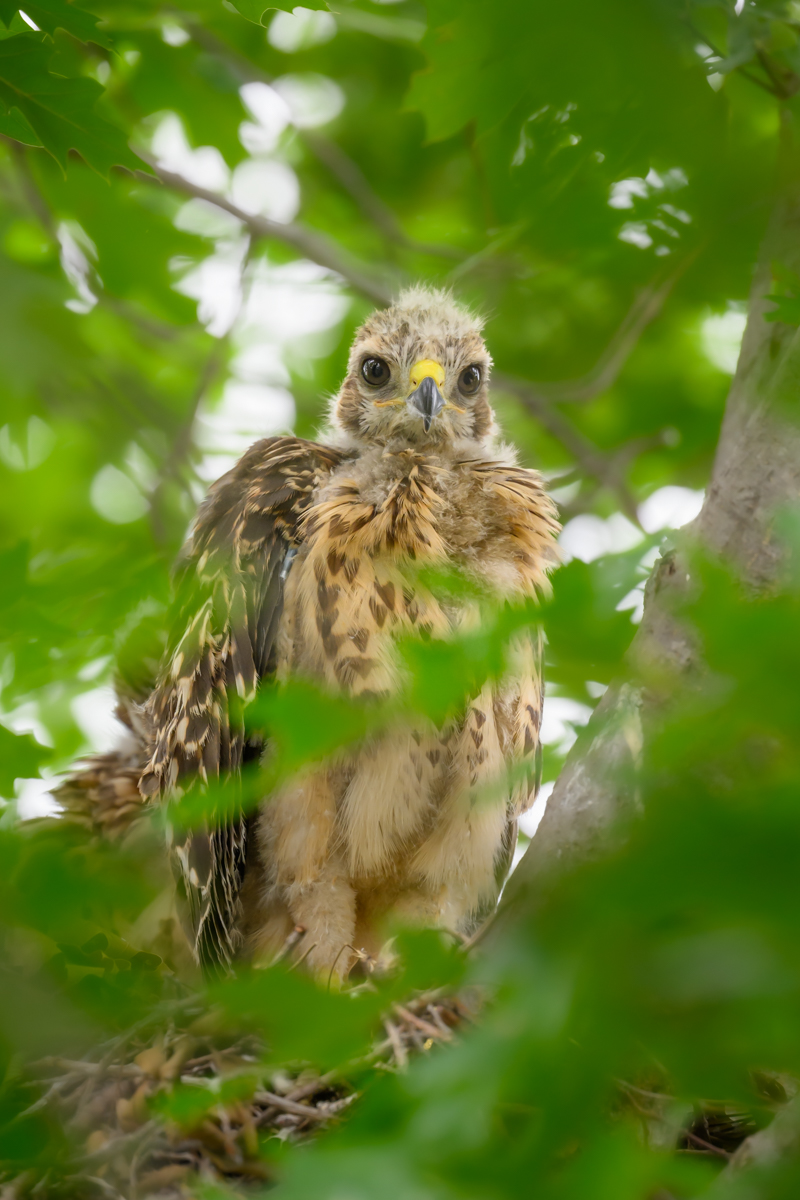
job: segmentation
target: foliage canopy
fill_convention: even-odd
[[[299,9],[257,0],[25,0],[0,0],[0,672],[0,1185],[18,1176],[68,1197],[75,1144],[35,1103],[25,1068],[44,1055],[76,1056],[181,992],[167,953],[154,953],[153,935],[166,885],[156,829],[119,848],[49,822],[28,822],[41,786],[84,750],[116,662],[127,676],[156,659],[168,618],[170,566],[204,487],[256,436],[289,429],[312,436],[342,373],[352,332],[375,302],[417,277],[449,286],[487,313],[498,417],[524,460],[552,478],[575,557],[559,571],[543,611],[495,613],[481,635],[408,653],[411,704],[438,718],[498,668],[516,623],[544,620],[553,713],[544,779],[555,780],[570,742],[569,719],[582,722],[610,680],[625,673],[634,609],[668,522],[646,517],[648,499],[666,487],[696,490],[707,485],[758,250],[785,172],[793,173],[800,72],[800,9],[794,0],[571,0],[556,5],[539,0],[351,0]],[[486,985],[494,999],[469,1037],[417,1061],[406,1074],[353,1073],[365,1093],[345,1126],[303,1149],[265,1139],[260,1147],[283,1197],[514,1197],[532,1189],[545,1198],[740,1195],[735,1181],[713,1184],[714,1164],[649,1141],[622,1081],[676,1097],[666,1121],[675,1139],[693,1104],[713,1099],[770,1119],[764,1072],[799,1072],[796,847],[800,835],[797,664],[798,574],[767,600],[746,594],[726,567],[697,558],[688,610],[708,671],[648,742],[635,769],[640,808],[620,849],[548,886],[534,910],[522,902],[483,953],[467,963],[434,934],[405,938],[403,971],[376,992],[345,998],[277,968],[210,988],[231,1028],[255,1027],[267,1038],[268,1067],[302,1059],[329,1067],[368,1049],[385,1007],[413,990],[462,980]],[[259,702],[280,751],[277,770],[315,759],[380,719],[300,685]],[[768,320],[800,325],[798,276],[776,261]],[[800,1163],[781,1159],[746,1195],[795,1196]],[[160,1110],[180,1125],[207,1107],[173,1088]]]

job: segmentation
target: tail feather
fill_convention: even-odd
[[[135,822],[143,817],[147,807],[139,791],[138,782],[146,763],[146,757],[140,744],[130,738],[130,744],[107,753],[90,756],[82,760],[83,767],[67,778],[53,793],[56,800],[62,806],[66,819],[76,822],[93,833],[115,841],[122,839]]]

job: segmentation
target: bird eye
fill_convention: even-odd
[[[466,395],[474,395],[480,386],[481,380],[481,371],[479,366],[475,365],[470,365],[464,369],[459,377],[458,385],[461,392]]]
[[[378,387],[389,381],[391,374],[389,366],[383,359],[371,356],[364,359],[361,368],[361,372],[364,379],[371,387]]]

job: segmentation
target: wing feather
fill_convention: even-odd
[[[233,470],[214,484],[199,512],[194,530],[181,562],[174,633],[147,708],[153,731],[149,760],[138,784],[144,797],[176,793],[194,778],[206,783],[239,773],[245,749],[243,713],[261,681],[274,667],[275,642],[283,603],[284,566],[298,539],[298,522],[320,482],[341,459],[338,451],[297,438],[274,438],[255,443]],[[247,848],[246,818],[239,812],[219,810],[204,830],[195,829],[172,849],[187,900],[196,956],[211,971],[231,962],[236,950],[236,923]]]

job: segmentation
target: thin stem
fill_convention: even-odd
[[[660,315],[665,303],[679,280],[696,260],[704,247],[698,246],[683,258],[666,277],[655,280],[639,293],[595,365],[588,373],[574,379],[548,383],[537,383],[532,385],[553,399],[562,402],[585,402],[607,390],[613,385],[647,327]]]
[[[783,89],[777,90],[754,75],[742,65],[734,68],[740,75],[777,98],[784,99]],[[691,20],[687,15],[684,19],[688,28],[697,37],[710,49],[713,55],[721,60],[727,57]],[[772,75],[762,61],[761,65],[771,79]]]
[[[156,542],[163,544],[167,539],[166,526],[163,509],[166,490],[169,483],[179,478],[182,467],[188,458],[192,447],[192,433],[199,406],[218,373],[224,358],[225,343],[221,341],[215,343],[200,374],[190,402],[172,441],[170,452],[165,458],[156,483],[151,495],[151,526]]]

